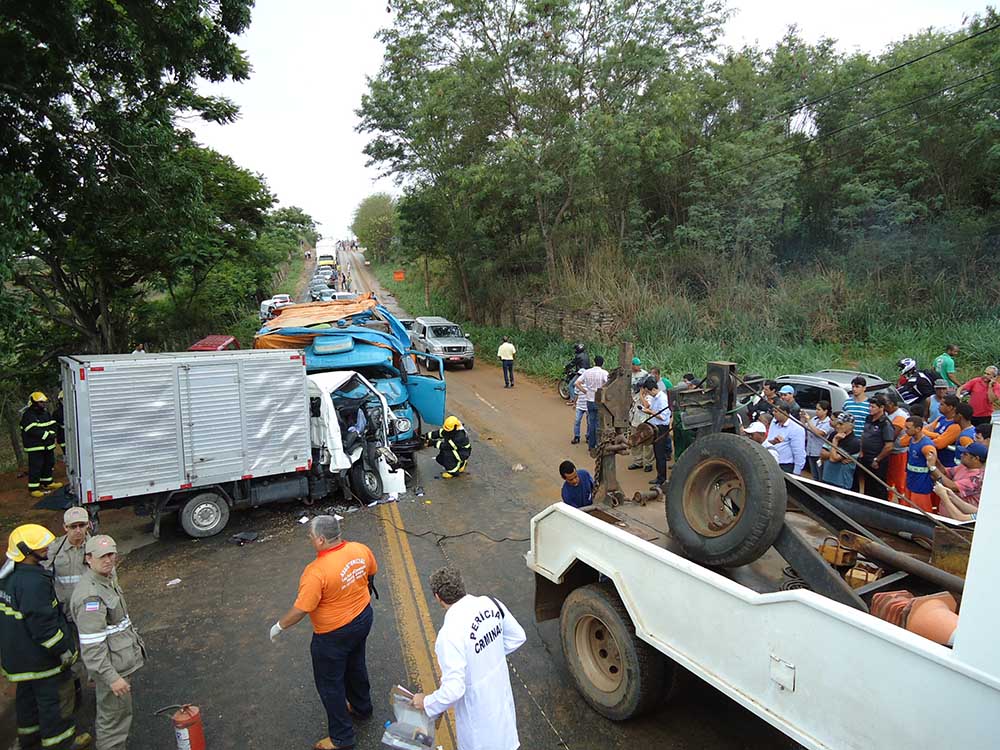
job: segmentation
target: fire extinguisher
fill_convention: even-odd
[[[167,706],[155,711],[154,715],[160,715],[170,710],[177,709],[171,718],[174,729],[177,746],[177,750],[207,750],[206,745],[201,714],[199,707],[194,705],[185,704]]]

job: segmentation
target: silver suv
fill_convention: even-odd
[[[894,387],[878,375],[856,371],[829,369],[807,374],[785,375],[774,379],[781,385],[792,385],[795,389],[795,400],[803,410],[814,415],[816,404],[821,400],[829,401],[834,414],[841,412],[845,403],[851,396],[851,380],[860,375],[866,379],[866,393],[869,398],[877,393],[888,392]]]
[[[459,325],[440,317],[434,317],[420,317],[416,318],[410,331],[411,347],[414,352],[424,352],[440,357],[446,364],[463,364],[467,370],[474,367],[474,346]],[[425,368],[438,367],[430,359],[424,358]]]

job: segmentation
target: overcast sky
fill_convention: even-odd
[[[392,21],[382,0],[257,0],[251,27],[238,41],[248,54],[254,70],[248,82],[204,87],[204,91],[228,96],[241,107],[240,120],[224,127],[191,120],[187,124],[204,144],[232,157],[239,165],[263,174],[282,205],[299,205],[320,222],[326,238],[346,237],[353,211],[361,199],[375,190],[398,192],[390,179],[379,180],[375,169],[365,168],[364,137],[353,131],[358,121],[354,113],[364,92],[366,76],[376,75],[382,58],[381,46],[374,38],[375,31]],[[730,0],[737,12],[727,25],[726,42],[734,46],[756,41],[766,46],[778,40],[792,23],[809,42],[826,35],[838,39],[843,50],[877,51],[896,39],[930,26],[954,30],[962,24],[964,16],[985,10],[985,0],[843,0],[820,3],[804,0]]]

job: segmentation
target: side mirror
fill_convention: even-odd
[[[465,338],[471,340],[471,338],[469,334],[465,334]]]

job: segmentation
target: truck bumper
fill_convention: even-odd
[[[413,454],[423,447],[423,442],[418,436],[413,436],[402,440],[390,442],[390,446],[392,450],[401,460],[408,461],[412,461]]]

